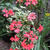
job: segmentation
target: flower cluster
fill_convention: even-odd
[[[35,19],[36,19],[37,16],[36,13],[33,12],[28,15],[28,20],[31,21]]]
[[[40,33],[43,29],[43,26],[40,24],[39,28],[37,29]]]
[[[11,41],[13,42],[13,41],[17,42],[19,39],[15,34],[15,38],[13,37],[10,38]]]
[[[18,33],[15,36],[10,38],[11,41],[13,42],[14,41],[14,42],[19,42],[20,44],[19,46],[22,46],[22,48],[24,48],[25,50],[31,50],[32,48],[34,48],[35,44],[33,43],[38,40],[39,37],[36,34],[33,30],[29,30],[29,32],[28,31],[25,31],[25,29],[27,30],[26,28],[27,26],[26,26],[27,24],[25,24],[24,22],[20,21],[17,20],[17,21],[16,20],[12,20],[12,23],[9,25],[9,28],[11,31],[14,31],[15,33]],[[28,22],[33,21],[34,19],[36,19],[37,16],[36,13],[33,12],[31,13],[27,16]],[[39,28],[37,30],[40,32],[43,30],[43,26],[40,24]],[[19,48],[17,47],[17,50],[19,50]],[[21,31],[21,27],[23,30]],[[10,48],[10,49],[13,49],[13,48]],[[18,36],[20,36],[19,38]],[[32,26],[31,27],[33,28]],[[25,27],[23,28],[23,27]],[[21,39],[23,39],[21,40]],[[25,17],[24,17],[25,18]],[[29,24],[28,24],[29,25]],[[26,26],[26,27],[25,26]],[[35,29],[35,28],[34,28]],[[14,49],[15,50],[15,49]],[[21,49],[22,50],[22,49]]]
[[[31,5],[31,4],[35,6],[36,5],[38,4],[38,0],[26,0],[26,2],[24,3],[26,6]],[[16,3],[21,2],[23,2],[23,0],[17,0]]]
[[[36,0],[26,0],[25,4],[26,6],[31,5],[31,4],[35,6],[37,3],[38,5],[38,1]]]
[[[36,38],[38,41],[38,36],[35,35],[37,34],[33,34],[33,31],[29,31],[31,32],[25,32],[24,37],[26,37],[32,41],[33,42]]]
[[[27,44],[25,43],[27,39],[25,39],[22,43],[21,41],[21,46],[27,50],[29,50],[33,48],[34,48],[34,44],[32,42],[29,44]]]
[[[5,13],[4,14],[3,16],[5,16],[7,18],[9,14],[10,16],[14,15],[14,13],[12,9],[9,10],[9,11],[5,8],[1,11]]]
[[[38,36],[35,35],[37,34],[33,34],[33,31],[29,31],[31,32],[25,32],[24,37],[27,37],[29,42],[29,40],[31,40],[30,44],[27,44],[25,43],[27,39],[24,39],[22,43],[21,41],[21,46],[27,50],[29,50],[33,48],[34,48],[34,41],[37,40],[38,40]]]
[[[15,33],[19,33],[20,31],[20,27],[22,26],[21,21],[19,21],[17,22],[13,20],[9,27],[12,32],[14,30]]]
[[[17,18],[15,20],[12,20],[12,23],[10,23],[9,28],[11,32],[13,32],[17,34],[13,37],[10,38],[11,41],[13,42],[18,43],[18,44],[17,43],[15,48],[12,48],[11,46],[10,50],[20,50],[21,49],[22,50],[22,49],[25,49],[25,50],[30,50],[35,47],[34,46],[36,45],[36,43],[34,44],[35,41],[37,42],[37,41],[39,37],[37,36],[36,31],[38,32],[41,32],[43,30],[43,26],[40,24],[39,28],[36,31],[34,31],[35,30],[34,24],[33,24],[34,22],[33,21],[36,19],[37,16],[35,12],[32,12],[30,14],[28,13],[28,15],[26,17],[24,16],[24,17],[19,17],[18,15],[17,17],[19,17],[19,18]],[[4,15],[5,17],[8,17],[9,15],[11,16],[16,14],[14,14],[13,10],[12,10],[11,9],[8,11],[8,10],[6,10],[6,8],[1,11],[4,12]],[[32,2],[35,1],[35,0],[27,0],[27,2]],[[23,18],[27,20],[27,22],[23,20]],[[32,30],[30,28],[33,28]],[[20,46],[20,48],[18,46]],[[30,23],[30,22],[32,22]],[[28,26],[30,26],[28,27]],[[37,1],[37,0],[36,0]],[[14,45],[13,45],[14,46]]]

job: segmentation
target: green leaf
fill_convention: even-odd
[[[40,45],[41,37],[40,35],[37,43],[35,46],[34,50],[40,50]]]

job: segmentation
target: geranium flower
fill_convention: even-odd
[[[8,13],[7,13],[2,16],[5,16],[7,18],[8,17]]]
[[[25,2],[26,7],[27,6],[30,5],[30,2]]]
[[[18,28],[20,28],[22,26],[21,21],[19,21],[14,25]]]
[[[19,40],[19,39],[15,34],[15,41],[14,39],[15,42]]]
[[[14,13],[12,9],[11,8],[8,12],[8,14],[11,15],[9,16],[14,15]]]
[[[22,43],[21,41],[21,46],[25,49],[27,49],[27,46],[25,42],[27,39],[24,39]]]
[[[31,32],[25,32],[24,37],[30,38],[31,36],[32,38],[33,32],[34,31],[29,31]]]
[[[27,45],[27,49],[30,50],[33,48],[34,48],[34,44],[32,43],[31,43]]]
[[[33,31],[29,31],[31,32],[29,33],[33,35]]]
[[[8,13],[8,9],[7,11],[5,7],[2,11],[3,12]]]
[[[9,27],[11,31],[15,29],[14,27],[14,23],[11,23],[11,25]]]
[[[33,43],[27,44],[25,43],[27,39],[25,39],[22,43],[21,41],[21,45],[24,49],[29,50],[33,48],[34,48],[34,44]]]
[[[2,15],[5,16],[7,19],[8,15],[8,9],[7,11],[5,7],[2,11],[3,12],[4,12],[6,13]]]
[[[18,28],[14,30],[15,33],[19,33],[20,32],[20,28],[19,30]]]
[[[12,24],[16,25],[14,24],[18,23],[14,20],[12,20]]]
[[[31,4],[33,4],[34,6],[39,3],[38,2],[37,0],[26,0],[25,5],[27,6]]]
[[[10,40],[13,41],[15,40],[14,37],[11,37]]]
[[[36,14],[33,12],[28,15],[28,20],[31,21],[35,19],[36,19]]]
[[[40,24],[39,28],[37,29],[40,33],[43,29],[43,26]]]
[[[29,40],[31,40],[31,42],[32,42],[36,39],[31,37]]]
[[[30,37],[30,33],[29,32],[25,32],[24,37],[30,38],[28,37]]]
[[[36,40],[38,40],[38,36],[35,34],[33,35]]]
[[[38,40],[38,36],[34,37],[37,39],[35,40]]]
[[[19,39],[15,34],[15,38],[13,37],[12,37],[9,39],[13,42],[14,40],[15,42],[19,40]]]
[[[38,1],[36,0],[32,0],[32,4],[35,6],[37,3],[38,5]]]

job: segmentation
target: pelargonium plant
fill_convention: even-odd
[[[12,32],[10,33],[14,32],[15,36],[14,34],[14,37],[11,37],[10,40],[12,41],[12,45],[10,49],[8,50],[33,50],[34,48],[35,47],[40,35],[39,33],[43,30],[43,26],[40,24],[38,29],[36,29],[35,25],[34,27],[34,22],[37,18],[38,17],[36,13],[35,12],[27,11],[29,10],[25,11],[24,9],[24,11],[20,9],[14,7],[13,9],[13,10],[12,9],[7,10],[5,7],[2,11],[3,12],[3,16],[7,18],[7,20],[12,19],[9,26],[8,28],[9,32]],[[26,4],[27,7],[30,3],[31,4],[36,5],[38,3],[37,0],[26,0],[25,4]],[[14,9],[15,9],[17,10],[13,11]],[[16,19],[13,20],[14,17]],[[20,1],[24,2],[22,0]],[[20,0],[18,0],[18,1],[19,1]]]

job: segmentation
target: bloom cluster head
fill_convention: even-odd
[[[31,5],[31,4],[35,6],[36,5],[38,4],[38,0],[26,0],[26,2],[24,3],[26,6]],[[22,4],[23,0],[17,0],[16,3],[21,2]]]
[[[40,33],[43,29],[43,26],[40,24],[39,28],[37,29]]]
[[[24,49],[29,50],[33,48],[34,48],[34,43],[32,43],[36,40],[38,40],[38,36],[35,35],[37,34],[33,34],[33,31],[29,31],[31,32],[25,32],[24,37],[26,37],[30,40],[31,40],[30,44],[26,44],[26,40],[28,39],[24,39],[22,43],[21,41],[21,45]]]
[[[34,48],[34,44],[33,43],[27,44],[25,43],[27,39],[24,39],[22,43],[21,41],[21,45],[24,49],[29,50],[33,48]]]
[[[18,33],[20,32],[20,27],[22,26],[21,21],[16,22],[16,21],[13,20],[9,27],[11,31],[15,31],[13,32]]]
[[[15,38],[13,37],[10,38],[11,41],[13,42],[13,41],[17,42],[19,39],[15,34]]]
[[[36,13],[33,12],[28,15],[28,20],[31,21],[35,19],[36,19],[37,16]]]
[[[12,9],[9,10],[9,11],[5,8],[1,11],[5,13],[4,14],[3,16],[5,16],[7,18],[9,14],[10,16],[14,15],[14,13]]]
[[[31,5],[31,4],[35,6],[37,3],[38,5],[38,1],[36,0],[26,0],[25,4],[26,6]]]

